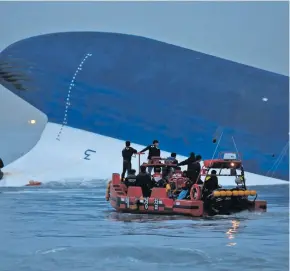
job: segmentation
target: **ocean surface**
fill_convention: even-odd
[[[1,188],[0,193],[0,241],[0,271],[13,271],[17,270],[26,271],[82,271],[145,270],[155,271],[205,270],[234,271],[242,270],[289,271],[289,194],[288,185],[251,187],[258,190],[259,198],[268,200],[268,211],[264,213],[241,213],[237,215],[218,217],[207,219],[195,219],[178,216],[155,216],[120,214],[116,213],[104,199],[106,181],[94,181],[72,182],[64,181],[57,183],[50,183],[41,188]]]

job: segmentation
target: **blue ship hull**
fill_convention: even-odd
[[[0,54],[1,84],[31,104],[47,114],[49,121],[123,140],[129,140],[144,145],[151,143],[153,139],[159,139],[161,149],[175,152],[187,156],[189,152],[193,151],[207,158],[211,157],[216,146],[213,142],[223,133],[220,150],[230,150],[234,149],[232,135],[245,161],[245,166],[248,171],[264,175],[268,172],[288,141],[289,113],[289,78],[284,76],[198,52],[154,40],[136,36],[111,33],[87,32],[71,32],[43,35],[23,40],[11,45]],[[289,172],[289,157],[288,150],[275,172],[269,172],[274,177],[288,180]],[[268,98],[267,102],[262,101],[263,97]]]

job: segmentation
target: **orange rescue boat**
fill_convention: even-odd
[[[252,211],[266,211],[267,207],[266,201],[260,200],[256,200],[257,194],[255,190],[248,190],[245,184],[245,180],[244,171],[241,160],[225,155],[223,158],[205,161],[199,177],[204,176],[206,181],[210,176],[209,169],[219,167],[220,171],[217,176],[233,176],[240,181],[235,183],[238,185],[232,189],[218,189],[212,192],[210,196],[210,206],[214,206],[215,213],[209,210],[208,204],[204,204],[204,199],[202,199],[202,185],[194,184],[191,187],[188,199],[179,200],[172,196],[172,192],[178,193],[182,190],[183,184],[188,179],[185,177],[177,177],[173,175],[167,180],[172,189],[168,192],[167,188],[160,188],[156,187],[152,188],[150,197],[144,199],[141,187],[132,186],[128,187],[121,181],[120,174],[116,173],[112,173],[112,180],[108,183],[106,195],[106,199],[116,211],[120,212],[148,214],[183,215],[195,217],[200,217],[219,214],[228,214],[245,210]],[[151,164],[143,164],[143,166],[150,167],[176,167],[176,165],[161,163],[162,159],[158,158]],[[226,169],[230,170],[230,174],[221,174],[222,169]],[[241,170],[241,174],[237,174],[237,169]],[[254,197],[251,201],[248,197]],[[140,156],[139,158],[139,168],[140,166]]]
[[[30,180],[32,181],[28,181],[30,182],[24,186],[38,186],[42,185],[42,182],[36,181]]]

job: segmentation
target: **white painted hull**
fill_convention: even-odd
[[[59,141],[55,138],[60,129],[60,125],[48,123],[37,145],[28,153],[13,163],[3,169],[5,174],[3,179],[0,183],[0,186],[22,186],[28,184],[29,180],[39,181],[44,183],[63,180],[72,181],[78,181],[96,179],[109,179],[113,172],[121,173],[122,165],[121,151],[124,146],[124,142],[119,140],[68,127],[64,128]],[[276,179],[250,173],[246,173],[247,185],[261,185],[288,184],[288,182]],[[221,185],[234,185],[234,181],[232,177],[220,177],[219,180]],[[138,170],[138,158],[132,159],[132,167]],[[85,151],[89,149],[96,151],[96,153],[90,152],[89,160],[83,159],[86,158]],[[144,146],[133,144],[131,145],[138,150],[141,150]],[[162,156],[167,157],[170,153],[162,151]],[[146,161],[146,155],[143,155],[141,162]],[[177,156],[179,160],[185,159],[187,157]]]

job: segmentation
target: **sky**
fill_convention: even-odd
[[[5,164],[9,163],[13,161],[29,151],[38,141],[47,121],[46,116],[41,112],[6,89],[0,85],[0,158],[2,158]],[[31,120],[35,120],[35,124],[31,124]]]
[[[159,40],[239,62],[283,74],[288,75],[289,63],[289,13],[288,2],[269,1],[217,2],[125,2],[22,2],[0,2],[0,50],[17,41],[28,37],[47,33],[69,31],[102,31],[115,32],[139,35]]]

